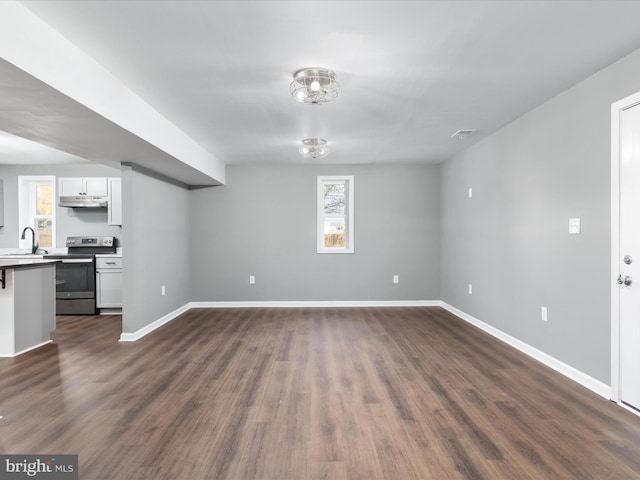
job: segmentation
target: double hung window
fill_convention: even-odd
[[[317,253],[354,253],[354,176],[319,176],[317,180]]]
[[[19,235],[25,227],[32,227],[41,248],[55,248],[55,192],[54,188],[55,182],[55,177],[19,176]],[[21,249],[31,247],[31,236],[29,232],[23,240],[19,240]]]

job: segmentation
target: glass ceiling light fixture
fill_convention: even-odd
[[[305,68],[297,71],[293,74],[294,79],[290,86],[290,93],[298,102],[312,104],[319,104],[328,103],[334,100],[338,95],[338,83],[334,72],[330,70],[321,68]]]
[[[313,159],[325,157],[329,152],[326,140],[319,138],[310,138],[302,140],[303,147],[302,145],[299,149],[302,156]]]

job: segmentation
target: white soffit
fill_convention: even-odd
[[[35,142],[0,130],[0,165],[51,165],[70,164],[74,165],[83,164],[92,164],[89,160],[55,149],[49,147],[41,143]]]
[[[0,95],[3,102],[12,102],[14,113],[22,111],[23,115],[2,114],[0,129],[37,141],[45,139],[48,146],[97,161],[123,161],[137,164],[190,185],[217,185],[225,182],[225,165],[195,142],[135,94],[110,73],[19,3],[13,2],[0,2],[0,59],[0,68],[12,81],[2,76]],[[94,140],[101,140],[101,144],[120,151],[120,157],[112,157],[114,151],[100,152],[97,146],[78,139],[78,135],[70,130],[84,127],[85,132],[93,131]],[[117,148],[119,144],[126,145],[127,149]],[[93,125],[97,130],[89,129],[86,125]],[[51,128],[59,133],[51,135]],[[34,96],[39,99],[34,104]],[[29,120],[39,120],[30,124]]]

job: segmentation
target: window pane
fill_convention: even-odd
[[[36,215],[41,216],[52,216],[52,185],[36,185]]]
[[[52,248],[52,222],[51,218],[36,218],[37,237],[40,247],[47,248]]]
[[[333,183],[324,185],[324,214],[336,214],[345,215],[345,184],[340,184]]]
[[[345,220],[342,218],[327,218],[324,222],[324,247],[330,248],[335,247],[343,247],[346,245],[345,228]]]
[[[317,209],[316,213],[317,225],[317,236],[316,241],[317,253],[354,253],[354,220],[353,216],[354,202],[353,176],[317,176]]]

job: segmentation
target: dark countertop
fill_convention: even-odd
[[[42,266],[46,266],[60,262],[60,260],[52,259],[0,259],[0,269],[13,269],[30,268]]]

